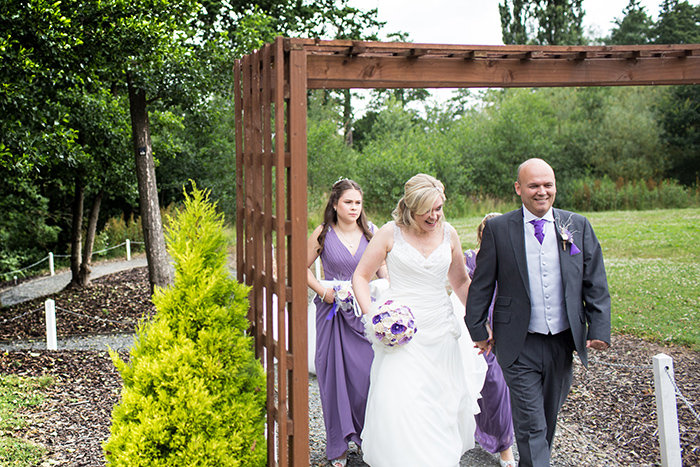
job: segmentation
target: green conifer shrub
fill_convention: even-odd
[[[246,335],[249,288],[234,281],[227,268],[227,254],[222,217],[215,212],[215,203],[210,203],[207,192],[198,191],[194,183],[192,194],[186,196],[184,209],[172,220],[166,236],[169,251],[175,266],[175,285],[155,291],[153,299],[157,312],[153,320],[141,323],[128,361],[123,361],[116,352],[110,351],[112,359],[123,380],[122,399],[113,411],[110,437],[104,446],[108,466],[233,466],[250,467],[266,465],[265,421],[266,417],[265,375],[261,363],[254,358],[252,338]]]

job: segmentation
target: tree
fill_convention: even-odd
[[[700,143],[700,89],[696,86],[674,86],[669,89],[669,95],[659,104],[660,118],[665,131],[664,138],[671,155],[671,163],[667,174],[685,185],[691,185],[697,182],[700,175],[700,152],[698,144]],[[654,28],[655,42],[664,44],[671,43],[696,43],[700,41],[700,6],[693,6],[686,1],[663,0],[658,20]]]
[[[653,21],[646,11],[645,7],[640,5],[640,0],[631,0],[623,12],[623,19],[617,18],[614,21],[616,26],[612,29],[610,37],[605,40],[605,43],[611,45],[642,45],[650,42],[652,34]]]
[[[18,179],[36,179],[36,173],[60,175],[62,191],[73,206],[72,244],[74,277],[82,281],[87,275],[80,276],[83,223],[82,212],[89,212],[94,221],[88,223],[87,239],[93,237],[92,227],[97,225],[99,201],[115,197],[128,198],[133,190],[127,187],[124,193],[113,193],[109,173],[133,181],[136,175],[151,285],[166,286],[170,281],[170,268],[164,245],[156,180],[157,157],[173,161],[187,149],[192,149],[187,161],[209,152],[184,144],[153,148],[149,111],[176,114],[184,124],[208,120],[209,126],[228,119],[211,106],[230,96],[233,58],[271,41],[277,34],[325,34],[331,31],[320,26],[337,27],[339,31],[359,31],[364,21],[377,17],[346,6],[347,0],[310,3],[284,0],[220,2],[216,0],[139,0],[131,3],[119,0],[89,1],[67,0],[48,4],[42,0],[10,0],[0,15],[0,77],[4,81],[0,93],[0,120],[4,129],[0,141],[0,165]],[[112,116],[84,112],[83,102],[129,103],[132,157],[127,164],[114,141],[111,132],[100,142],[99,127],[108,128]],[[207,128],[196,128],[196,139],[182,130],[178,136],[184,141],[203,141]],[[217,145],[230,155],[233,136],[230,132]],[[82,263],[88,266],[89,258],[84,249]],[[116,126],[121,129],[130,122],[126,120]],[[158,140],[166,141],[173,135],[164,135]],[[211,180],[219,177],[202,175]]]
[[[694,6],[686,1],[672,0],[664,0],[660,6],[659,17],[653,29],[654,38],[654,42],[658,44],[681,44],[696,43],[700,42],[700,6]]]
[[[33,0],[14,0],[0,20],[0,31],[3,38],[1,74],[5,84],[0,94],[0,104],[5,112],[0,119],[8,131],[2,134],[3,164],[14,179],[25,179],[49,190],[52,184],[51,203],[63,195],[72,197],[71,257],[72,283],[84,286],[89,280],[89,264],[101,201],[107,184],[112,195],[123,195],[128,188],[123,181],[123,159],[117,156],[123,150],[125,122],[112,96],[105,92],[99,73],[101,46],[94,47],[89,38],[96,32],[89,27],[95,14],[96,2],[89,2],[78,7],[72,2],[47,3]],[[87,241],[82,251],[83,207],[86,189],[94,194],[87,230]]]
[[[366,12],[348,5],[348,0],[324,0],[320,2],[314,2],[318,11],[315,15],[318,23],[306,31],[310,36],[331,39],[374,41],[378,40],[378,30],[386,23],[377,21],[377,8]],[[354,141],[353,132],[353,120],[352,93],[350,89],[339,90],[339,100],[342,106],[343,124],[343,131],[346,145],[352,146]]]
[[[227,241],[223,228],[223,220],[207,197],[208,193],[197,190],[195,186],[191,195],[186,197],[183,211],[172,221],[168,234],[168,244],[175,267],[175,281],[172,287],[157,290],[153,298],[157,312],[155,318],[139,326],[137,339],[127,363],[115,352],[109,352],[124,382],[121,401],[114,409],[110,438],[105,445],[105,456],[110,466],[166,466],[179,465],[261,467],[266,464],[265,411],[266,394],[264,369],[255,356],[247,321],[249,288],[235,281],[227,268]]]
[[[504,44],[572,45],[580,45],[586,43],[583,35],[582,22],[585,12],[582,7],[583,0],[511,0],[506,0],[499,4],[499,10]]]

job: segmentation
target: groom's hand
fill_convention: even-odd
[[[598,350],[606,350],[609,346],[609,344],[603,341],[595,339],[591,340],[587,340],[586,343],[586,347],[588,348],[592,348]]]
[[[493,342],[491,338],[486,340],[480,341],[474,343],[476,348],[480,349],[479,350],[478,354],[480,355],[484,353],[488,355],[491,351],[493,346]]]

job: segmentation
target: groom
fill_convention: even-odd
[[[601,248],[591,226],[585,217],[566,211],[552,208],[556,193],[554,170],[543,159],[528,159],[518,169],[515,191],[522,199],[522,208],[491,219],[486,223],[477,260],[477,265],[468,295],[465,321],[474,342],[483,353],[494,350],[510,391],[513,418],[521,467],[548,467],[558,413],[568,395],[573,379],[573,350],[577,352],[583,364],[587,367],[587,348],[606,350],[610,341],[610,301]],[[497,284],[497,291],[492,323],[493,335],[491,340],[487,324],[488,310]]]

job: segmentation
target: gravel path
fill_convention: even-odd
[[[556,467],[567,467],[576,465],[599,466],[614,466],[618,465],[595,440],[587,439],[577,433],[575,429],[560,423],[558,431],[552,463]],[[311,466],[319,467],[328,465],[325,455],[325,432],[317,379],[313,374],[309,376],[309,402],[310,456]],[[0,293],[0,304],[10,305],[57,292],[67,285],[70,280],[70,271],[24,283]],[[127,350],[133,345],[134,334],[105,334],[101,335],[58,337],[58,350],[81,350],[104,351],[109,347],[115,350]],[[92,278],[98,277],[131,268],[146,266],[146,258],[142,256],[129,261],[112,261],[93,265]],[[459,467],[486,467],[499,465],[498,456],[490,454],[478,446],[463,455]],[[8,342],[0,343],[0,351],[25,350],[46,350],[46,345],[44,340],[29,340],[18,342]],[[348,466],[353,467],[368,466],[361,460],[353,444],[348,456]],[[517,446],[513,447],[517,458]]]
[[[13,305],[27,301],[36,298],[49,295],[58,292],[67,286],[70,282],[71,278],[71,274],[70,270],[65,270],[57,273],[53,276],[48,276],[25,282],[6,290],[0,292],[0,307]],[[147,261],[145,255],[140,255],[129,261],[107,261],[91,265],[91,271],[90,278],[94,279],[109,274],[129,269],[147,266]]]

